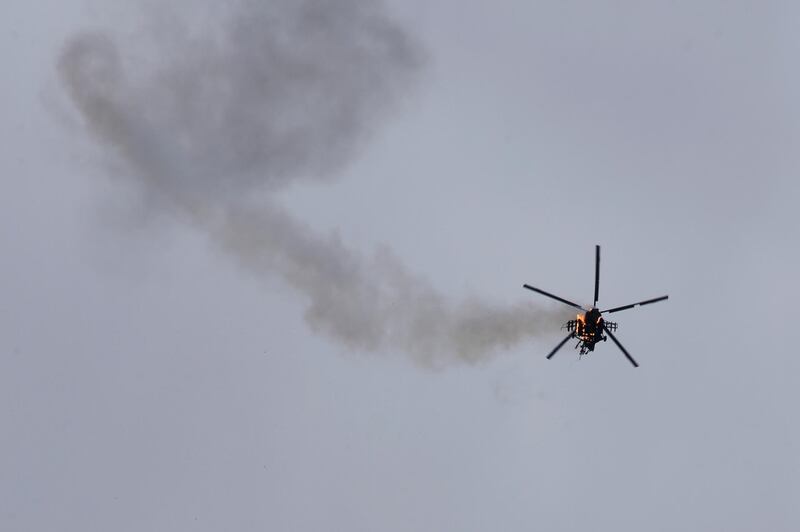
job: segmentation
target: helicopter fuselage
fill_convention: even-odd
[[[580,347],[581,354],[585,354],[594,350],[595,343],[608,340],[604,333],[604,326],[609,329],[616,330],[618,324],[605,321],[598,308],[593,308],[581,314],[578,314],[575,320],[571,320],[565,324],[564,328],[574,332],[574,337],[579,340],[576,348]]]

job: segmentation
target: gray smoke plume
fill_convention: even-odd
[[[158,30],[141,37],[153,50],[140,56],[107,33],[85,33],[73,36],[65,45],[57,64],[63,84],[96,141],[145,195],[176,216],[194,225],[247,269],[258,275],[278,275],[308,299],[307,321],[312,328],[358,350],[402,349],[424,365],[439,366],[455,361],[475,362],[559,323],[565,314],[528,305],[502,307],[475,300],[454,303],[433,289],[426,281],[409,273],[390,251],[382,249],[367,259],[350,250],[334,237],[322,237],[270,200],[254,203],[249,197],[303,180],[320,180],[334,177],[351,161],[371,133],[413,83],[423,60],[420,50],[378,2],[365,0],[243,0],[215,7],[202,30],[180,24],[181,16],[161,16]],[[202,2],[193,2],[192,13],[203,9]]]

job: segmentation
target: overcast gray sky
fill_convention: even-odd
[[[320,148],[299,163],[255,156],[252,168],[216,157],[236,152],[202,120],[185,126],[181,140],[164,133],[177,119],[161,93],[136,89],[137,77],[171,54],[180,38],[164,28],[196,29],[198,56],[218,28],[199,3],[173,1],[169,10],[138,2],[5,2],[0,9],[4,60],[0,213],[0,526],[9,531],[71,530],[260,531],[786,530],[800,529],[800,469],[795,306],[800,299],[796,171],[800,121],[797,26],[800,8],[789,2],[478,2],[390,0],[385,24],[407,36],[414,52],[356,56],[337,36],[329,53],[375,73],[365,85],[362,68],[314,74],[315,87],[353,88],[369,100],[326,100],[295,78],[286,88],[310,100],[300,126],[328,131],[340,101],[353,115],[344,144]],[[326,243],[312,259],[341,256],[329,237],[360,258],[388,248],[403,269],[425,280],[407,285],[447,302],[484,301],[504,311],[528,304],[545,319],[562,311],[520,287],[527,282],[583,303],[592,297],[593,245],[603,245],[600,305],[608,307],[669,293],[670,301],[618,314],[618,337],[642,366],[635,370],[609,342],[581,361],[568,347],[549,362],[543,356],[561,339],[559,328],[531,322],[529,336],[508,328],[463,356],[433,333],[422,347],[402,338],[413,328],[417,298],[398,306],[398,322],[381,322],[392,297],[361,320],[387,332],[377,351],[354,347],[335,305],[329,320],[308,312],[320,296],[292,275],[306,263],[293,257],[275,266],[252,239],[244,249],[219,238],[246,226],[205,223],[211,210],[227,221],[245,196],[251,213],[280,211]],[[106,32],[129,68],[123,92],[155,124],[142,145],[164,147],[166,162],[220,164],[189,187],[169,181],[162,199],[143,183],[166,167],[143,165],[142,152],[108,149],[71,97],[57,68],[66,48],[87,29]],[[245,176],[230,198],[212,185],[218,174]],[[434,314],[458,332],[463,315],[438,302]],[[382,293],[382,268],[365,267],[371,282],[347,286]],[[175,155],[185,138],[210,142],[208,152]],[[251,49],[264,72],[295,72],[291,59],[276,67]],[[255,168],[281,183],[263,186],[247,172]],[[277,14],[270,31],[292,33]],[[513,347],[483,350],[512,335]]]

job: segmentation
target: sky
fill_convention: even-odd
[[[800,133],[795,29],[800,9],[790,2],[492,2],[304,2],[326,14],[299,33],[294,2],[148,2],[46,1],[3,3],[0,186],[0,528],[7,530],[319,531],[580,530],[794,531],[800,526],[800,429],[792,318],[799,298],[796,145]],[[594,244],[602,245],[601,308],[669,294],[669,301],[616,314],[617,337],[641,365],[634,369],[609,341],[581,360],[569,344],[549,362],[544,357],[559,341],[570,310],[521,288],[526,282],[583,304],[592,302]],[[81,71],[83,52],[101,58]],[[212,79],[232,80],[218,93]]]

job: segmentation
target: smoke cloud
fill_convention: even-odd
[[[206,20],[187,23],[178,4],[169,12],[159,3],[159,20],[140,35],[142,45],[127,44],[107,33],[80,33],[66,42],[58,61],[59,77],[90,133],[119,171],[160,208],[195,226],[243,267],[257,275],[278,275],[309,301],[306,317],[311,328],[360,351],[402,350],[427,367],[480,360],[560,323],[565,314],[528,305],[503,307],[476,300],[452,302],[423,279],[407,271],[390,250],[383,248],[367,258],[347,248],[338,238],[317,234],[264,194],[297,182],[334,179],[413,85],[424,59],[421,50],[378,2],[363,0],[243,0],[220,7],[192,1],[190,13],[207,12]]]

